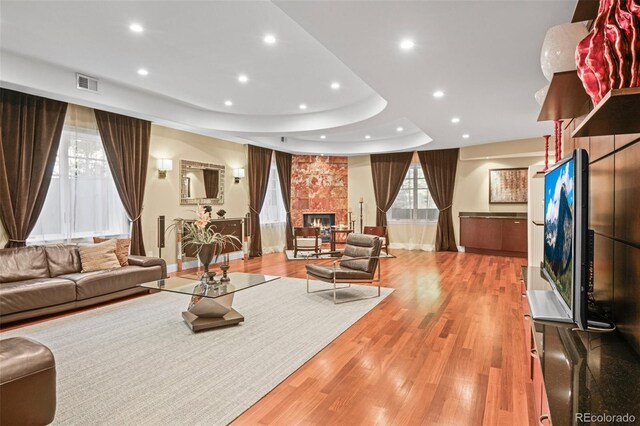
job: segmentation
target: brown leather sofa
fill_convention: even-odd
[[[50,246],[32,246],[20,248],[0,249],[0,324],[6,323],[91,305],[141,292],[148,292],[136,286],[142,283],[166,278],[166,264],[163,259],[138,256],[129,256],[128,266],[106,271],[82,273],[77,245],[52,245]]]
[[[45,425],[50,423],[54,420],[56,409],[56,375],[55,360],[51,351],[45,346],[33,340],[19,337],[0,340],[0,425]]]

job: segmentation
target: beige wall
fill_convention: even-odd
[[[248,202],[247,178],[242,179],[238,185],[233,182],[233,168],[247,166],[246,146],[178,130],[152,125],[151,142],[144,208],[142,217],[145,247],[150,254],[157,255],[156,238],[156,220],[159,215],[165,215],[168,226],[173,218],[192,217],[195,207],[179,205],[179,159],[192,160],[225,165],[225,201],[222,207],[227,211],[227,217],[238,217],[246,215]],[[489,205],[488,200],[488,183],[489,169],[523,167],[541,163],[543,159],[537,148],[542,144],[540,139],[530,139],[461,148],[456,177],[453,210],[456,239],[459,243],[459,226],[458,213],[462,211],[479,211],[500,212],[509,211],[526,212],[526,205]],[[369,156],[348,157],[348,206],[353,210],[356,229],[360,229],[358,198],[364,197],[364,225],[374,225],[376,210]],[[392,225],[389,230],[392,243],[425,248],[425,243],[432,245],[435,239],[435,224],[422,225],[419,230],[407,229],[407,225]],[[175,233],[168,233],[166,247],[161,253],[169,265],[175,263]],[[164,180],[158,177],[156,161],[159,157],[173,159],[173,168]],[[4,229],[0,225],[0,244],[4,245],[6,238]]]
[[[527,212],[527,204],[505,205],[489,204],[488,198],[489,190],[489,170],[496,168],[507,168],[528,167],[529,165],[542,163],[542,138],[502,142],[461,148],[456,175],[453,206],[452,208],[456,240],[459,244],[459,212]],[[365,198],[364,225],[375,224],[375,202],[369,156],[349,157],[349,205],[356,212],[357,201],[361,195]],[[425,248],[434,244],[436,224],[416,225],[394,225],[389,226],[391,244],[417,248]],[[355,227],[359,230],[359,220]]]
[[[180,206],[179,201],[179,160],[184,159],[225,165],[225,182],[224,205],[214,207],[214,212],[220,208],[226,209],[228,218],[244,216],[248,210],[248,191],[246,177],[235,185],[233,177],[233,168],[242,167],[246,169],[247,163],[246,145],[238,144],[152,124],[150,152],[143,213],[142,218],[144,243],[148,254],[158,255],[156,225],[158,215],[165,215],[167,227],[175,217],[194,217],[196,206]],[[162,257],[170,264],[175,264],[175,232],[167,233],[166,247],[162,251]],[[173,170],[167,173],[166,179],[159,179],[156,162],[160,158],[173,159]],[[0,247],[3,247],[7,240],[6,232],[0,223]]]
[[[358,202],[361,196],[364,200],[363,209],[363,222],[366,227],[368,225],[375,226],[376,208],[370,164],[370,158],[367,154],[366,156],[356,156],[348,158],[348,207],[352,209],[352,219],[355,220],[355,226],[356,230],[360,230],[360,205]]]
[[[238,184],[234,183],[233,168],[247,167],[246,145],[239,144],[155,125],[152,125],[150,155],[142,220],[145,246],[148,254],[158,255],[156,240],[156,224],[158,215],[164,215],[168,226],[174,218],[194,218],[196,206],[180,206],[179,201],[179,160],[190,160],[225,165],[224,205],[212,207],[214,212],[221,208],[226,209],[228,218],[244,216],[248,210],[248,194],[247,179],[243,177]],[[175,264],[175,232],[167,233],[166,247],[162,251],[162,257],[170,264]],[[173,170],[167,173],[166,179],[159,179],[156,164],[158,158],[173,159]]]
[[[489,204],[489,169],[526,167],[543,162],[541,157],[525,157],[523,158],[506,158],[482,160],[464,160],[458,161],[454,194],[453,211],[454,225],[456,240],[459,245],[459,221],[458,216],[459,212],[527,212],[527,204]]]

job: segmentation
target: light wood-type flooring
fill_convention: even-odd
[[[520,287],[520,268],[525,263],[524,259],[473,254],[391,250],[397,258],[382,259],[382,285],[396,289],[392,294],[234,421],[233,425],[374,425],[534,425],[532,388],[526,371]],[[231,270],[305,278],[305,261],[287,261],[283,252],[243,261],[231,261]],[[39,319],[2,327],[6,330],[43,321]]]
[[[233,425],[292,424],[317,425],[341,424],[422,425],[534,425],[532,389],[526,368],[521,303],[520,268],[526,262],[522,259],[471,254],[392,250],[397,259],[382,259],[382,285],[396,289],[391,295],[237,419]],[[283,254],[270,254],[243,264],[244,271],[305,278],[304,261],[286,261]]]

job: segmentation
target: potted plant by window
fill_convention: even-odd
[[[203,282],[215,281],[215,272],[209,273],[209,266],[212,261],[216,262],[226,244],[230,244],[235,248],[240,247],[240,240],[236,237],[232,235],[224,235],[215,231],[211,225],[211,213],[201,206],[198,206],[197,215],[197,219],[193,222],[186,222],[184,225],[184,232],[183,243],[186,245],[192,245],[196,247],[198,256],[204,267],[204,272],[201,278]]]

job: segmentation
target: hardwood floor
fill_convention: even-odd
[[[382,286],[395,288],[394,292],[360,320],[234,421],[233,425],[294,424],[317,425],[349,424],[448,425],[534,425],[532,388],[526,371],[519,277],[523,259],[472,254],[392,250],[396,259],[382,259]],[[305,261],[287,261],[283,252],[246,261],[231,261],[231,270],[305,278]],[[17,327],[42,321],[24,322]]]
[[[526,371],[519,276],[524,259],[466,254],[392,250],[397,259],[383,259],[383,285],[396,290],[374,309],[237,419],[233,425],[280,424],[356,424],[521,425],[534,424],[532,389]],[[242,264],[244,271],[304,278],[304,261],[284,261],[283,254],[273,254]]]

